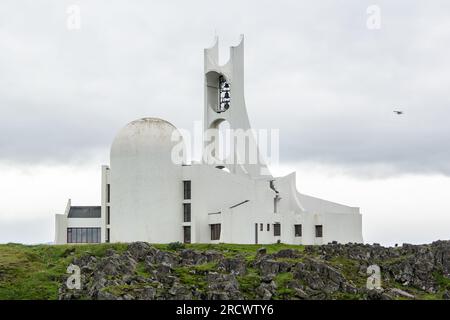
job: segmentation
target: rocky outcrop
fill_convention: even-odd
[[[164,299],[282,299],[419,299],[432,296],[441,299],[450,299],[450,241],[438,241],[428,245],[413,245],[405,244],[399,247],[387,248],[377,245],[348,244],[344,245],[333,244],[284,249],[271,253],[262,247],[252,252],[244,252],[236,254],[220,246],[211,250],[182,249],[176,250],[162,250],[143,242],[131,243],[127,249],[122,251],[110,249],[103,256],[85,255],[73,258],[72,264],[79,266],[81,274],[81,290],[67,289],[65,276],[62,280],[59,292],[59,299],[143,299],[147,300]],[[380,266],[381,288],[375,289],[366,286],[368,276],[367,268],[372,265]]]

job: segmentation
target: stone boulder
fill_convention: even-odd
[[[229,273],[237,275],[243,275],[245,274],[247,269],[246,266],[246,262],[244,258],[239,256],[235,258],[225,258],[219,261],[218,266],[217,265],[218,270],[229,272]]]

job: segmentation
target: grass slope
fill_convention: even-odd
[[[0,300],[17,299],[58,299],[58,290],[61,283],[61,279],[73,258],[87,254],[100,257],[105,255],[107,249],[111,248],[120,252],[126,250],[129,244],[115,244],[55,245],[25,245],[9,243],[11,244],[0,244]],[[255,259],[257,250],[263,246],[259,245],[212,244],[190,244],[185,247],[200,250],[216,250],[222,252],[227,257],[232,257],[238,255],[242,256],[249,262]],[[197,285],[200,289],[206,285],[202,275],[216,268],[216,263],[206,263],[206,264],[193,267],[180,266],[174,270],[182,283],[188,286]],[[335,257],[329,262],[343,273],[345,277],[359,287],[365,287],[366,278],[359,273],[355,261],[341,257]],[[249,267],[246,274],[238,277],[241,290],[245,297],[250,299],[255,298],[255,290],[259,285],[261,280],[257,270]],[[418,299],[441,299],[444,288],[450,290],[450,280],[436,273],[435,278],[441,285],[442,290],[434,295],[409,287],[404,287],[398,283],[384,283],[383,286],[400,288],[415,294]],[[294,292],[285,286],[292,278],[292,273],[280,273],[275,279],[278,289],[274,299],[287,299]],[[269,254],[288,248],[304,251],[304,246],[279,244],[264,245]],[[337,292],[332,298],[337,299],[357,299],[362,297]],[[145,266],[141,262],[136,269],[136,273],[146,276]],[[154,245],[161,250],[172,250],[171,245]],[[191,272],[190,268],[196,268],[195,275]],[[110,288],[117,291],[122,288]]]
[[[118,251],[125,251],[128,244],[105,244],[63,245],[26,245],[11,243],[7,244],[0,244],[0,300],[15,299],[57,299],[61,278],[74,257],[89,254],[97,256],[103,256],[108,248],[112,248]],[[260,245],[244,245],[222,244],[215,245],[203,244],[192,244],[185,247],[201,250],[215,249],[223,252],[225,256],[243,255],[248,260],[253,259]],[[281,244],[265,245],[269,253],[286,248],[292,248],[299,249],[299,246],[293,246]],[[186,275],[186,283],[192,282],[197,279],[188,279],[189,275],[185,270],[179,269],[180,276]],[[158,249],[169,250],[168,245],[155,245]],[[137,272],[143,272],[143,268],[138,268]]]

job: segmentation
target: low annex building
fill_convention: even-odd
[[[281,242],[291,244],[322,244],[334,241],[341,243],[362,242],[362,218],[359,208],[342,205],[299,193],[296,188],[296,177],[295,172],[283,177],[272,177],[266,164],[258,156],[256,162],[246,161],[255,137],[247,136],[249,143],[243,148],[234,148],[231,153],[234,161],[220,160],[216,155],[218,140],[208,134],[226,122],[230,129],[247,131],[251,129],[244,98],[244,41],[242,36],[239,45],[230,48],[230,59],[225,65],[219,65],[217,38],[213,47],[204,50],[204,156],[200,163],[179,163],[173,160],[173,152],[180,144],[172,138],[179,132],[170,122],[155,118],[146,118],[133,121],[120,130],[112,143],[110,155],[110,166],[102,165],[101,194],[101,206],[72,206],[69,200],[64,214],[57,214],[55,221],[55,244],[145,241],[151,243],[168,243],[178,241],[188,243],[218,243],[263,244]]]

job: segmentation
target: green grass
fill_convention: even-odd
[[[87,254],[100,257],[105,255],[106,251],[111,248],[122,253],[129,245],[124,243],[108,244],[64,245],[27,245],[8,243],[10,244],[0,244],[0,299],[57,299],[62,277],[66,274],[66,268],[72,262],[73,258]],[[231,257],[241,253],[247,261],[253,260],[259,248],[265,247],[269,253],[289,248],[302,251],[304,247],[300,246],[280,244],[260,245],[214,244],[190,244],[185,247],[198,250],[216,250],[222,252],[224,256]],[[216,268],[216,263],[208,263],[199,266],[177,269],[176,272],[185,284],[205,286],[206,284],[200,275]],[[257,279],[256,275],[251,272],[241,280],[244,286],[250,289]],[[149,275],[143,264],[138,264],[136,273],[147,278]],[[156,247],[162,250],[168,250],[168,244],[157,244]],[[189,270],[195,270],[196,274],[191,274]]]
[[[150,274],[148,271],[144,262],[138,262],[137,266],[136,267],[136,274],[145,278],[147,278],[151,275]]]
[[[184,267],[176,267],[174,268],[174,272],[178,277],[180,281],[180,283],[188,287],[196,287],[198,291],[203,292],[206,290],[207,284],[204,275],[198,274],[193,271],[192,267],[182,266]]]
[[[367,280],[367,276],[359,274],[359,269],[357,261],[343,257],[336,257],[328,261],[332,266],[341,271],[344,277],[348,280],[352,281],[355,286],[362,288],[366,286]]]
[[[0,244],[0,300],[15,299],[58,299],[58,290],[62,282],[62,278],[66,273],[66,269],[73,259],[87,254],[102,257],[108,249],[113,249],[119,252],[125,251],[129,244],[120,243],[114,244],[58,245],[25,245],[9,243],[11,244]],[[305,246],[279,244],[259,245],[212,244],[190,244],[185,247],[201,251],[214,250],[221,252],[225,257],[243,256],[247,262],[247,273],[237,277],[243,296],[248,299],[256,298],[255,290],[260,285],[261,277],[257,270],[251,267],[251,262],[255,259],[257,250],[262,247],[266,248],[269,254],[284,249],[293,249],[303,252]],[[217,270],[217,262],[212,262],[194,266],[183,266],[174,268],[174,274],[179,277],[181,284],[198,287],[200,293],[206,291],[206,283],[205,276],[208,272]],[[384,288],[396,287],[411,293],[418,299],[441,299],[445,290],[450,290],[450,280],[439,273],[432,274],[441,289],[433,295],[419,289],[405,286],[392,280],[382,284]],[[359,288],[365,287],[367,278],[365,274],[360,274],[356,261],[342,257],[334,257],[328,262],[340,271]],[[279,299],[292,297],[296,292],[286,286],[292,279],[292,273],[280,273],[274,279],[277,285],[277,291],[274,298]],[[136,274],[148,278],[150,275],[143,262],[139,262],[136,268]],[[119,292],[124,293],[134,288],[131,286],[116,287],[104,289],[113,293]],[[360,296],[338,292],[331,298],[344,299],[356,299]],[[291,263],[302,261],[303,257],[293,259],[281,258],[279,260]],[[161,250],[169,250],[169,246],[165,244],[153,245]],[[398,262],[398,261],[380,261],[380,265]],[[405,259],[402,257],[397,260]]]
[[[274,280],[277,286],[276,297],[274,298],[279,299],[287,298],[294,295],[295,291],[292,289],[287,287],[288,283],[293,280],[293,274],[290,272],[283,272],[285,273],[281,273],[277,274]]]
[[[440,291],[443,291],[450,290],[450,279],[445,277],[441,274],[435,272],[433,275],[436,281],[440,288]]]
[[[257,250],[261,248],[266,248],[268,253],[274,253],[279,251],[283,249],[295,249],[300,251],[304,251],[304,246],[298,245],[276,244],[269,244],[265,245],[257,244],[231,244],[221,243],[219,244],[187,244],[186,248],[201,250],[215,250],[220,251],[226,253],[238,253],[246,255],[247,254],[253,255],[256,254]],[[167,248],[167,245],[158,245],[162,248]]]
[[[331,295],[331,299],[338,300],[359,300],[363,297],[359,294],[355,294],[342,292],[336,292]]]
[[[18,244],[2,244],[0,247],[0,300],[11,299],[18,299],[22,300],[35,299],[58,299],[58,289],[61,283],[61,278],[65,273],[67,267],[74,258],[86,254],[98,256],[104,255],[107,249],[112,248],[119,251],[126,250],[127,244],[108,244],[86,245],[39,245],[29,246]]]
[[[256,269],[252,268],[247,268],[247,271],[245,275],[237,276],[237,280],[239,284],[241,292],[242,292],[244,296],[248,299],[254,299],[256,298],[256,294],[255,292],[256,288],[260,285],[261,278]]]
[[[255,259],[258,249],[262,248],[266,248],[268,254],[275,253],[281,250],[286,249],[294,249],[300,251],[300,252],[304,250],[304,246],[298,245],[276,244],[269,244],[265,245],[257,244],[249,244],[245,245],[235,244],[228,244],[223,243],[219,244],[190,244],[185,247],[198,250],[215,250],[219,251],[226,257],[234,257],[239,254],[244,257],[247,262],[251,262]]]

